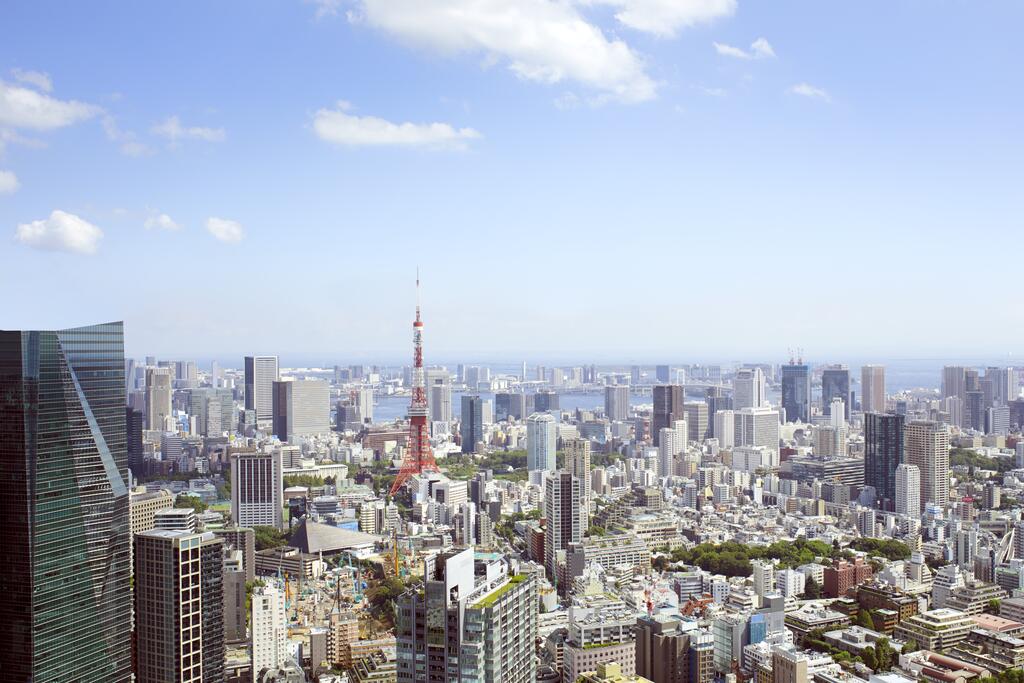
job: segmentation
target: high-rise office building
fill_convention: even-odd
[[[257,424],[264,428],[272,425],[273,415],[273,383],[280,379],[278,360],[278,356],[248,356],[244,358],[245,409],[255,411]]]
[[[685,397],[684,386],[677,384],[655,385],[652,392],[653,406],[653,414],[651,428],[655,446],[659,445],[658,442],[660,430],[664,428],[671,428],[676,420],[685,419],[684,409]]]
[[[787,422],[808,422],[810,418],[810,407],[811,387],[809,365],[792,363],[781,366],[781,403],[785,413]]]
[[[164,431],[166,418],[172,415],[172,380],[169,368],[146,368],[146,388],[145,392],[147,417],[147,429]]]
[[[261,672],[281,666],[288,660],[287,637],[287,624],[285,610],[285,597],[276,586],[268,585],[253,589],[251,600],[251,650],[250,655],[253,680],[258,680]]]
[[[707,403],[701,402],[685,402],[683,405],[683,414],[687,422],[688,429],[687,440],[692,442],[701,443],[709,436],[709,416]]]
[[[960,366],[944,366],[942,371],[941,392],[943,398],[952,397],[964,398],[967,390],[966,383],[966,378],[967,368]]]
[[[424,585],[422,590],[411,590],[398,598],[395,630],[397,677],[398,683],[419,683],[423,681],[490,683],[533,683],[536,677],[534,645],[537,634],[538,579],[527,573],[512,573],[506,560],[486,555],[476,556],[472,547],[460,551],[435,554],[424,560]]]
[[[905,463],[918,467],[920,474],[921,505],[923,509],[928,502],[944,506],[949,501],[950,451],[949,431],[946,426],[930,421],[912,421],[905,426]]]
[[[556,467],[557,430],[558,425],[556,419],[548,413],[535,413],[527,419],[527,471],[541,470],[554,471]]]
[[[669,365],[657,365],[655,368],[655,380],[660,384],[668,384],[671,380],[671,369]]]
[[[533,410],[537,412],[550,412],[557,413],[560,411],[559,394],[556,392],[548,390],[542,390],[533,395]]]
[[[429,368],[424,371],[425,384],[428,412],[428,422],[450,423],[453,419],[451,377],[447,370],[443,368]]]
[[[282,451],[274,448],[273,452],[246,452],[231,454],[231,509],[232,519],[236,525],[243,527],[268,526],[284,529],[283,510],[283,472]]]
[[[580,542],[585,532],[580,513],[583,483],[566,470],[558,470],[549,475],[545,481],[544,509],[545,513],[545,564],[551,580],[557,581],[559,564],[564,564],[564,556],[569,544]],[[560,586],[559,590],[565,591],[565,586]]]
[[[836,398],[842,399],[844,406],[844,418],[849,421],[850,415],[851,394],[850,387],[850,371],[845,365],[835,365],[825,368],[822,372],[822,407],[825,414],[831,414],[832,401]]]
[[[613,422],[617,421],[619,422],[624,421],[628,418],[630,403],[630,389],[628,385],[610,385],[605,387],[604,406],[606,417]]]
[[[922,509],[921,498],[920,471],[917,466],[905,463],[901,463],[896,469],[895,478],[895,513],[913,518],[918,518]]]
[[[874,487],[878,504],[881,509],[890,511],[894,509],[896,494],[896,473],[898,466],[904,462],[904,417],[900,415],[873,413],[864,413],[864,453],[865,485]]]
[[[476,445],[483,440],[483,417],[484,403],[479,395],[462,395],[461,400],[461,418],[460,423],[461,449],[462,453],[475,453]]]
[[[222,683],[224,679],[225,653],[223,587],[223,541],[210,533],[197,534],[189,532],[154,529],[135,536],[134,562],[136,675],[137,683]]]
[[[738,410],[744,408],[760,408],[766,406],[766,380],[762,368],[742,368],[737,370],[733,380],[733,409]]]
[[[126,445],[123,325],[119,322],[58,331],[0,331],[0,466],[4,481],[0,491],[5,559],[0,574],[0,586],[7,598],[0,603],[0,636],[3,642],[0,667],[4,679],[13,681],[97,683],[126,683],[131,680],[131,644],[132,612],[128,472]]]
[[[735,445],[736,419],[736,412],[732,410],[720,410],[714,414],[713,418],[715,439],[717,439],[720,447],[724,449],[730,449]]]
[[[273,408],[272,416],[273,424],[273,433],[281,440],[291,443],[300,437],[307,437],[330,432],[330,388],[327,382],[320,380],[288,380],[272,382]]]
[[[583,507],[589,509],[591,472],[591,442],[587,439],[575,438],[566,440],[564,445],[565,457],[565,469],[582,482]]]
[[[500,422],[510,420],[524,420],[529,414],[527,408],[526,395],[522,393],[499,392],[495,396],[495,421]]]
[[[734,412],[735,419],[734,426],[734,442],[736,446],[761,446],[778,451],[780,440],[780,427],[778,411],[765,407],[760,408],[745,408]]]
[[[880,413],[885,412],[885,400],[886,396],[885,383],[885,367],[880,365],[864,365],[861,370],[861,410],[865,413],[873,412]]]
[[[143,476],[145,464],[144,459],[143,433],[145,426],[145,414],[141,411],[126,407],[126,445],[128,466],[133,477],[137,479]]]

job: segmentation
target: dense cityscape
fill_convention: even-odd
[[[1024,319],[1012,302],[1021,285],[1015,248],[1024,232],[1024,71],[1019,67],[1024,2],[656,0],[232,0],[170,2],[7,0],[0,4],[0,516],[0,683],[1024,683]]]
[[[410,365],[284,368],[276,355],[246,356],[235,369],[183,360],[125,358],[122,322],[63,330],[0,333],[0,378],[8,558],[2,585],[18,598],[4,607],[5,673],[12,680],[277,682],[464,681],[877,683],[1015,680],[1024,661],[1024,438],[1024,408],[1018,368],[944,366],[940,386],[887,392],[885,366],[788,362],[551,367],[522,365],[518,372],[498,374],[485,365],[432,366],[424,355],[424,321],[416,305]],[[373,409],[388,397],[409,401],[406,418],[376,420]],[[601,397],[589,408],[566,405],[586,396]]]

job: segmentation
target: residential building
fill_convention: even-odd
[[[198,534],[190,532],[155,529],[140,533],[135,538],[134,569],[136,682],[141,683],[220,683],[224,681],[225,657],[223,571],[223,541],[210,533]]]
[[[905,426],[905,455],[907,464],[916,466],[920,472],[921,500],[922,510],[929,502],[943,507],[949,500],[950,445],[948,428],[935,422],[925,421],[912,421]]]
[[[543,470],[548,471],[554,471],[556,467],[557,433],[558,422],[554,416],[548,413],[533,413],[527,420],[527,471]]]
[[[636,646],[636,674],[656,683],[711,683],[714,678],[714,658],[715,642],[712,634],[695,628],[679,616],[658,613],[637,618],[635,636]]]
[[[908,642],[913,642],[921,649],[935,651],[944,651],[954,647],[963,641],[975,626],[971,617],[957,610],[945,608],[938,608],[915,615],[901,621],[896,627],[893,637]]]
[[[285,610],[285,598],[280,589],[273,585],[255,587],[251,596],[251,650],[252,674],[255,681],[262,671],[276,668],[286,663],[289,657],[287,645],[287,624]]]
[[[585,532],[585,515],[581,514],[581,507],[583,482],[567,471],[559,470],[550,474],[545,481],[544,510],[545,524],[545,546],[544,563],[550,579],[557,582],[559,571],[558,567],[565,563],[565,553],[571,544],[580,542]],[[565,587],[561,585],[560,590],[564,591]]]
[[[895,513],[913,518],[919,518],[922,509],[921,502],[921,492],[920,471],[917,466],[903,463],[897,467],[895,475]]]
[[[876,502],[882,510],[894,510],[896,495],[896,475],[898,466],[904,462],[904,416],[891,414],[864,413],[864,455],[865,485],[873,487],[876,493]]]

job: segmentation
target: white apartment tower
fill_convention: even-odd
[[[897,514],[913,518],[918,518],[922,509],[921,502],[921,490],[920,471],[917,466],[901,462],[897,467],[895,475],[895,510]]]
[[[920,500],[921,510],[928,503],[934,503],[943,507],[949,502],[950,465],[949,467],[950,439],[948,427],[932,421],[912,421],[905,426],[905,455],[906,463],[917,467],[920,472]]]
[[[554,471],[556,467],[557,425],[556,419],[548,413],[535,413],[527,419],[527,471],[543,470],[548,471]]]
[[[264,586],[253,589],[251,601],[251,656],[253,679],[257,679],[261,671],[281,666],[288,659],[287,638],[287,625],[285,611],[285,599],[279,589],[273,586]]]

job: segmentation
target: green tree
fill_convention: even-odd
[[[274,527],[266,526],[254,526],[255,550],[263,550],[285,546],[287,545],[287,539],[284,533],[280,530]]]
[[[994,598],[989,600],[985,608],[985,612],[995,615],[999,615],[1000,611],[1001,602],[998,598]]]
[[[174,507],[183,509],[186,508],[191,508],[198,514],[206,511],[210,507],[197,496],[183,494],[179,494],[175,500]]]
[[[874,629],[874,624],[869,610],[865,609],[861,609],[858,614],[858,625],[864,628],[872,630]]]
[[[822,594],[822,586],[813,578],[815,577],[809,575],[805,583],[805,589],[804,594],[807,599],[820,599]]]
[[[889,671],[892,667],[896,654],[892,647],[888,638],[882,637],[876,643],[874,647],[875,655],[875,666],[871,667],[877,672],[882,672]]]

